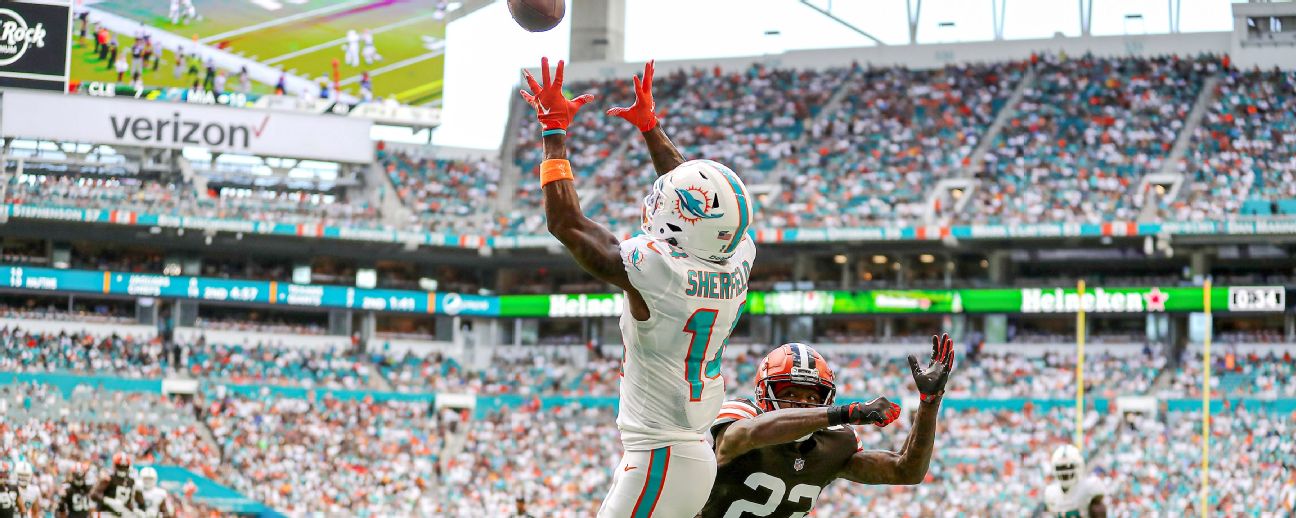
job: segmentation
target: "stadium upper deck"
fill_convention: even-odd
[[[1223,54],[1195,53],[1152,57],[1098,57],[1060,53],[1022,55],[1020,59],[944,66],[925,70],[864,64],[791,67],[774,62],[665,65],[657,88],[664,126],[690,156],[706,156],[736,165],[758,197],[763,217],[754,228],[761,242],[930,240],[983,238],[1255,233],[1290,234],[1288,219],[1296,209],[1296,195],[1281,187],[1296,157],[1290,143],[1296,116],[1288,106],[1296,71],[1241,71]],[[194,183],[219,170],[215,161],[187,160],[197,176],[180,171],[132,179],[101,166],[107,162],[139,171],[138,158],[82,154],[98,172],[46,167],[11,176],[7,197],[9,217],[155,225],[159,214],[181,217],[176,226],[219,229],[230,220],[246,221],[248,232],[344,238],[438,246],[505,248],[547,246],[553,242],[540,229],[539,207],[528,173],[536,162],[534,134],[521,122],[508,130],[502,157],[454,158],[394,145],[378,151],[378,161],[355,182],[315,190],[258,181],[234,198],[216,191],[194,193]],[[588,172],[586,210],[625,234],[636,230],[638,195],[648,179],[647,157],[631,131],[593,112],[584,116],[571,134],[576,166]],[[627,80],[621,77],[573,82],[573,89],[596,92],[609,104],[628,100]],[[11,172],[24,155],[17,145],[5,154]],[[1230,198],[1206,211],[1203,200],[1213,194]],[[94,209],[129,210],[124,219]],[[53,160],[72,159],[74,154],[50,151]]]

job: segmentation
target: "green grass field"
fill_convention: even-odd
[[[385,97],[395,95],[400,102],[420,104],[440,99],[445,57],[426,47],[424,37],[444,39],[446,25],[433,17],[435,2],[428,0],[359,1],[355,0],[237,0],[193,0],[202,19],[191,23],[176,25],[166,18],[169,0],[112,0],[94,6],[184,36],[196,36],[201,41],[308,78],[331,77],[333,60],[338,60],[344,89],[358,95],[358,82],[363,71],[371,72],[375,95]],[[355,67],[345,65],[342,47],[348,29],[361,30],[367,28],[373,32],[375,45],[383,60],[372,64]]]
[[[86,82],[98,81],[107,82],[118,82],[115,68],[107,59],[100,61],[94,50],[93,40],[87,38],[84,43],[79,43],[74,39],[73,44],[71,68],[71,79]],[[187,70],[177,79],[174,75],[175,53],[164,49],[157,71],[153,71],[151,66],[146,66],[142,76],[146,87],[168,87],[187,88],[192,87],[193,76],[186,76]],[[118,35],[119,51],[129,54],[130,46],[135,42],[133,37]],[[263,94],[271,92],[273,87],[253,81],[253,93]],[[227,74],[227,89],[237,90],[237,80],[234,76]],[[119,83],[130,83],[131,77],[127,73]]]

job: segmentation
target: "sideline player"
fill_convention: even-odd
[[[140,470],[139,479],[140,484],[137,490],[141,495],[143,501],[142,512],[143,516],[147,518],[170,517],[174,514],[171,509],[167,498],[168,494],[166,490],[158,485],[158,475],[154,467],[145,467]]]
[[[116,516],[132,516],[135,511],[143,508],[144,503],[141,495],[134,490],[134,481],[131,476],[131,459],[129,455],[123,452],[119,452],[114,455],[112,462],[112,471],[98,482],[91,492],[91,499],[98,507],[100,513],[111,513]]]
[[[953,342],[947,334],[939,338],[933,335],[931,363],[922,369],[913,355],[907,358],[922,400],[914,424],[900,452],[860,450],[851,425],[872,424],[883,428],[899,417],[901,407],[881,397],[865,403],[832,406],[835,394],[834,375],[827,362],[811,347],[798,343],[784,344],[765,357],[756,373],[755,402],[743,399],[726,402],[712,427],[718,468],[716,481],[701,518],[748,516],[791,518],[803,516],[811,510],[822,489],[838,478],[862,484],[908,485],[921,483],[927,472],[933,449],[939,405],[954,362]]]
[[[25,461],[19,461],[16,465],[14,478],[26,511],[26,516],[37,517],[44,516],[41,506],[41,495],[40,490],[34,482],[34,473],[31,464]]]
[[[61,518],[89,518],[93,509],[93,505],[90,495],[91,489],[88,484],[88,466],[83,464],[75,465],[68,481],[64,484],[61,496],[56,508],[56,517]]]
[[[566,148],[566,130],[578,109],[593,98],[587,94],[568,100],[562,92],[564,64],[561,60],[551,81],[547,58],[542,60],[542,82],[525,72],[530,91],[521,94],[536,110],[541,124],[545,159],[540,168],[548,230],[565,246],[584,271],[625,291],[626,304],[620,322],[625,348],[617,423],[625,452],[597,516],[604,518],[641,517],[693,517],[703,506],[715,479],[715,456],[702,438],[724,401],[724,380],[719,370],[724,347],[743,309],[755,246],[748,234],[754,215],[750,194],[732,170],[711,160],[685,161],[657,123],[651,89],[654,64],[646,64],[643,77],[634,77],[636,100],[632,107],[610,109],[607,114],[627,119],[643,133],[658,177],[644,201],[642,235],[623,241],[582,213]]]
[[[1105,492],[1101,482],[1095,477],[1086,474],[1084,459],[1076,446],[1069,444],[1058,447],[1053,453],[1051,459],[1054,481],[1047,486],[1045,493],[1045,504],[1048,515],[1058,518],[1105,518],[1107,514],[1104,499]]]

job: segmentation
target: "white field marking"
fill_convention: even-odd
[[[274,0],[252,0],[252,3],[257,6],[269,11],[276,11],[282,8],[284,6],[282,4]]]
[[[267,65],[272,65],[321,50],[329,48],[345,43],[347,38],[341,36],[340,38],[271,58],[264,61]],[[376,28],[372,30],[372,34],[376,35],[385,32],[416,23],[424,19],[435,16],[435,11]]]
[[[203,38],[198,41],[204,44],[217,42],[230,37],[261,30],[267,28],[297,21],[303,19],[322,15],[346,9],[366,3],[369,0],[351,0],[341,3],[284,17],[274,19]]]
[[[375,69],[369,73],[371,78],[382,74],[443,55],[445,51],[437,51],[409,58]],[[353,76],[341,81],[339,84],[343,86],[358,83],[361,79],[363,74]]]

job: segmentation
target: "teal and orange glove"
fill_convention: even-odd
[[[632,123],[642,132],[648,132],[658,125],[658,120],[655,112],[655,103],[652,92],[652,84],[654,72],[654,61],[648,61],[645,66],[642,79],[638,76],[633,77],[636,100],[630,107],[615,107],[606,111],[607,115],[622,118]]]
[[[537,117],[545,131],[567,129],[580,107],[594,99],[593,95],[589,94],[582,95],[570,100],[566,99],[562,91],[565,62],[559,61],[552,82],[547,58],[542,58],[541,67],[543,84],[538,84],[528,70],[523,72],[531,92],[522,89],[520,93],[526,102],[536,109]]]

